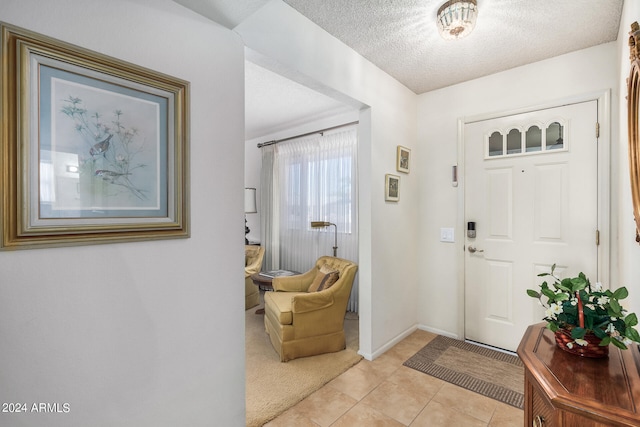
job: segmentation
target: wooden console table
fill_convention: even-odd
[[[525,427],[569,427],[622,426],[640,426],[640,351],[634,343],[628,350],[621,350],[611,344],[609,357],[602,359],[590,359],[567,353],[556,346],[553,333],[546,328],[546,323],[529,326],[517,350],[525,366],[525,402],[524,407]]]

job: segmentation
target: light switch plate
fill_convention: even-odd
[[[454,233],[454,229],[452,228],[441,228],[440,231],[440,241],[443,242],[455,242]]]

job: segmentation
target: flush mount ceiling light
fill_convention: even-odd
[[[440,7],[437,14],[437,25],[441,36],[446,40],[453,40],[465,37],[472,32],[476,24],[477,12],[477,4],[476,0],[449,0]]]

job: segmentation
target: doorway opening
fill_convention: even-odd
[[[245,102],[246,106],[245,165],[245,187],[257,188],[258,213],[247,217],[250,230],[249,240],[259,242],[263,226],[260,209],[260,188],[262,156],[256,144],[315,131],[324,128],[359,120],[361,105],[352,103],[346,104],[310,88],[318,85],[298,83],[299,79],[292,80],[290,71],[278,69],[263,58],[256,59],[249,53],[246,61]],[[262,315],[256,315],[254,308],[245,312],[246,322],[245,348],[247,391],[247,416],[250,417],[253,393],[248,389],[265,380],[267,371],[272,372],[282,380],[289,374],[277,373],[276,369],[293,367],[295,360],[285,363],[280,363],[276,352],[272,347],[264,328]],[[347,351],[358,357],[360,322],[357,312],[347,312],[345,319],[345,332],[347,343]],[[273,370],[268,370],[263,362],[255,362],[266,353],[271,354],[276,361]],[[265,390],[263,394],[271,400],[279,398],[270,390]],[[288,381],[300,382],[300,379],[292,378]],[[270,402],[277,406],[284,402]],[[338,364],[344,358],[339,354]],[[298,401],[300,395],[294,392]]]

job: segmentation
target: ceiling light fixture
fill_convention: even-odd
[[[475,26],[478,12],[476,0],[449,0],[440,7],[437,14],[437,25],[441,36],[446,40],[455,40],[465,37],[472,32]]]

